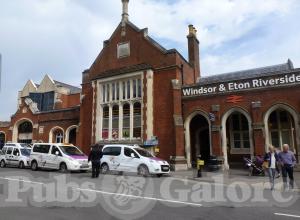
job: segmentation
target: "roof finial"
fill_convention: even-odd
[[[122,16],[122,22],[127,22],[129,19],[128,8],[129,0],[122,0],[123,7]]]

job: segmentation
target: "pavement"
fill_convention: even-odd
[[[248,170],[244,169],[232,169],[225,171],[222,170],[213,172],[203,171],[202,170],[202,175],[201,177],[197,177],[197,170],[195,169],[190,169],[188,170],[172,172],[169,175],[175,178],[187,179],[202,182],[212,182],[210,183],[217,182],[218,182],[222,176],[222,183],[226,185],[228,185],[234,182],[239,181],[244,181],[254,183],[267,183],[269,182],[268,175],[262,176],[249,176],[248,174]],[[294,172],[294,178],[296,186],[299,190],[298,186],[300,186],[300,172]],[[278,183],[282,182],[282,177],[275,179],[275,182]]]
[[[233,170],[226,174],[222,172],[204,172],[202,178],[194,178],[194,170],[173,172],[168,176],[160,178],[154,177],[139,177],[134,174],[115,175],[115,174],[102,175],[97,179],[90,179],[90,173],[78,173],[64,174],[53,171],[38,171],[34,172],[28,169],[22,170],[14,168],[2,168],[0,172],[0,220],[13,219],[31,220],[38,218],[45,220],[57,219],[61,220],[98,219],[150,219],[163,219],[170,218],[174,220],[187,219],[217,219],[228,220],[236,219],[251,220],[255,219],[274,220],[292,220],[300,217],[300,206],[299,193],[292,191],[272,191],[260,183],[266,182],[268,177],[248,177],[244,170]],[[299,177],[297,173],[297,182]]]

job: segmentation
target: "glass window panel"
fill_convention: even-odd
[[[106,101],[109,102],[110,100],[110,84],[107,84],[106,89],[107,87],[107,96]]]
[[[138,82],[138,97],[141,98],[142,96],[142,92],[141,79],[138,79],[137,84]]]
[[[116,100],[119,100],[120,94],[120,86],[118,81],[116,84]]]
[[[102,101],[105,102],[106,94],[106,86],[104,85],[102,85]]]
[[[109,133],[109,108],[110,107],[106,106],[103,108],[103,112],[102,127],[102,138],[104,139],[108,139]]]
[[[232,124],[233,130],[240,130],[240,119],[238,114],[233,114],[232,117]]]
[[[275,111],[273,112],[272,112],[269,118],[269,125],[270,129],[278,129],[278,125],[277,112]]]
[[[122,86],[123,90],[122,88],[123,92],[123,100],[127,99],[126,98],[126,83],[124,82],[122,82]]]
[[[281,132],[282,140],[282,144],[288,144],[289,146],[293,146],[291,143],[291,139],[292,139],[291,135],[291,131],[290,130],[286,130]]]
[[[241,148],[241,141],[234,141],[234,148]]]
[[[272,145],[276,147],[280,147],[279,138],[279,136],[278,131],[271,131],[271,139]]]
[[[136,98],[137,96],[137,85],[136,80],[133,80],[133,98]]]
[[[115,97],[116,93],[115,95],[116,91],[115,85],[116,87],[115,83],[112,83],[112,99],[114,102],[115,99]]]
[[[128,79],[127,84],[127,99],[130,99],[130,82]]]

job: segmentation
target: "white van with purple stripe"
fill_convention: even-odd
[[[51,169],[60,170],[61,172],[72,171],[86,171],[90,169],[92,165],[88,161],[88,157],[77,147],[73,145],[69,144],[55,143],[56,144],[50,143],[38,143],[33,145],[32,150],[30,156],[30,165],[32,170],[35,171],[39,169]]]
[[[114,144],[116,145],[105,145],[102,150],[103,156],[101,160],[101,169],[102,173],[107,173],[108,171],[127,172],[131,172],[136,173],[143,176],[153,175],[157,175],[159,177],[170,172],[170,166],[168,162],[162,159],[158,158],[153,155],[147,150],[136,145],[132,146],[128,145]]]

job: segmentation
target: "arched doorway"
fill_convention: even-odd
[[[32,135],[33,130],[33,126],[31,122],[29,121],[25,121],[21,123],[20,124],[18,127],[18,137],[17,142],[20,143],[25,143],[30,144],[32,143],[33,133]]]
[[[240,108],[232,108],[223,115],[222,120],[222,149],[224,157],[224,165],[226,169],[229,169],[229,166],[234,168],[235,167],[239,168],[243,166],[243,157],[253,157],[254,154],[253,139],[252,121],[250,115],[244,110]]]
[[[0,132],[0,148],[1,150],[4,145],[6,141],[6,137],[4,132]]]
[[[186,132],[190,135],[189,136],[187,140],[190,143],[186,143],[186,148],[188,147],[189,148],[189,152],[187,152],[187,157],[189,165],[189,166],[195,164],[196,164],[197,156],[201,155],[202,160],[203,159],[206,163],[210,157],[211,153],[211,144],[210,129],[210,125],[208,120],[204,115],[195,113],[192,117],[191,117],[187,119]]]
[[[249,123],[245,115],[239,112],[233,112],[228,118],[226,124],[226,132],[227,148],[228,162],[230,167],[241,167],[243,164],[243,157],[247,157],[249,158],[251,157],[250,146],[250,140]]]
[[[78,127],[77,125],[72,125],[74,126],[70,126],[66,131],[66,139],[65,137],[66,142],[72,144],[76,146],[77,131]]]

